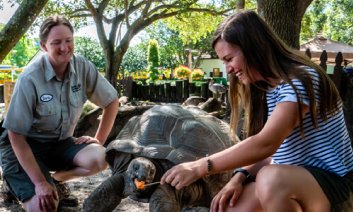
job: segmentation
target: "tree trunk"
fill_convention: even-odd
[[[117,78],[119,71],[124,71],[119,69],[122,62],[124,56],[128,48],[130,41],[122,41],[115,53],[113,52],[109,54],[108,51],[106,54],[105,52],[106,58],[106,65],[105,76],[108,81],[116,88],[117,88]]]
[[[245,0],[237,0],[236,3],[236,9],[240,10],[238,9],[244,9],[245,7]]]
[[[277,1],[269,0],[257,0],[258,8],[258,12],[264,19],[273,29],[278,35],[282,39],[291,47],[299,49],[299,45],[301,26],[301,22],[304,14],[307,8],[313,0],[275,0]]]
[[[17,43],[20,39],[26,32],[35,20],[46,4],[49,0],[24,0],[20,5],[13,16],[0,33],[0,64],[6,56]]]
[[[108,55],[104,58],[106,58],[105,75],[105,77],[116,89],[117,85],[117,74],[119,70],[120,63],[118,64],[116,63],[114,58],[114,54],[105,54]],[[114,69],[116,68],[117,70]]]

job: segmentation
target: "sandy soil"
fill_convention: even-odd
[[[73,195],[75,195],[79,200],[79,207],[63,207],[58,210],[60,212],[70,212],[83,211],[82,206],[84,199],[104,180],[109,176],[111,172],[108,168],[107,170],[92,176],[88,177],[84,177],[77,179],[68,182]],[[142,212],[148,212],[148,203],[137,202],[128,198],[125,198],[114,211]],[[9,205],[5,205],[1,200],[0,205],[0,212],[6,211],[17,212],[24,212],[21,205],[15,204]],[[0,185],[3,183],[0,181]]]

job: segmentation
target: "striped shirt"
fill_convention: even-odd
[[[292,133],[287,137],[272,157],[272,163],[277,164],[288,164],[292,165],[317,167],[340,176],[344,176],[348,172],[353,170],[353,152],[351,142],[345,123],[343,111],[341,106],[338,113],[330,117],[325,121],[321,118],[319,114],[317,120],[318,128],[314,128],[309,112],[305,115],[303,120],[304,132],[304,138],[301,136],[300,127],[296,127]],[[267,92],[268,116],[270,116],[275,108],[276,104],[283,102],[296,102],[298,101],[294,90],[290,84],[284,82],[274,88],[268,91]],[[293,79],[292,82],[295,86],[300,97],[300,101],[305,105],[309,105],[309,99],[302,83],[297,79]],[[317,104],[319,101],[319,75],[315,70],[309,69],[308,71],[312,77],[315,93],[315,97]]]

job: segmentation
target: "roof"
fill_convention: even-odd
[[[320,57],[321,54],[325,49],[329,58],[335,58],[338,52],[340,52],[343,54],[343,58],[346,59],[353,59],[353,46],[351,46],[347,44],[338,42],[325,38],[322,36],[318,36],[313,39],[305,43],[300,46],[300,51],[306,52],[306,49],[309,49],[312,56],[313,57]]]

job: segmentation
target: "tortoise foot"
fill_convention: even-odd
[[[120,203],[123,197],[122,197],[124,185],[124,180],[122,175],[113,175],[96,188],[84,201],[83,206],[83,210],[86,212],[102,212],[113,211]]]

